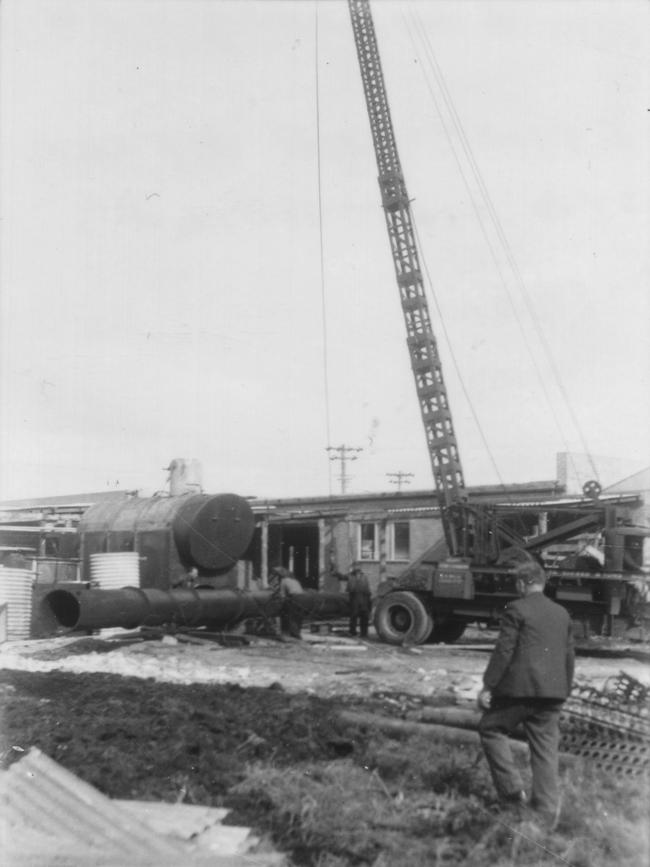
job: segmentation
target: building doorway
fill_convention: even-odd
[[[319,530],[317,524],[285,524],[281,525],[271,525],[269,529],[269,565],[281,565],[290,570],[301,583],[305,589],[318,589],[319,577]],[[276,559],[271,559],[274,553]]]

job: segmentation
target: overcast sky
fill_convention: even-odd
[[[413,489],[430,487],[432,476],[405,343],[405,332],[376,178],[377,174],[347,5],[343,0],[313,3],[308,0],[3,0],[1,18],[1,497],[6,499],[121,488],[163,489],[172,457],[198,458],[207,490],[262,496],[306,496],[339,491],[338,470],[325,448],[344,444],[364,449],[350,466],[349,492],[392,490],[387,473],[409,472]],[[431,303],[466,481],[471,484],[553,479],[556,453],[571,450],[624,458],[631,470],[649,465],[650,395],[649,5],[635,0],[432,0],[420,3],[379,1],[372,5],[400,156],[434,296]]]

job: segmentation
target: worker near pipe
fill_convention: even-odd
[[[349,573],[347,590],[350,606],[349,632],[351,636],[357,636],[357,626],[361,638],[366,638],[368,634],[369,619],[372,605],[371,592],[367,577],[360,567],[354,567]]]
[[[274,567],[271,571],[269,583],[274,592],[274,595],[278,595],[282,603],[280,614],[280,627],[281,637],[300,640],[303,620],[303,609],[295,603],[295,597],[303,594],[303,587],[293,574],[283,567]]]
[[[520,806],[530,806],[546,824],[553,825],[559,811],[559,717],[563,702],[570,693],[574,671],[574,648],[571,621],[567,610],[544,595],[546,575],[539,563],[531,561],[516,566],[515,574],[517,591],[520,597],[506,606],[499,635],[485,671],[478,703],[484,713],[479,724],[481,742],[500,802]],[[532,777],[531,798],[527,800],[520,774],[514,762],[508,738],[519,725],[523,726],[530,750]]]

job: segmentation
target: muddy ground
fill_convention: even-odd
[[[468,708],[475,699],[493,636],[478,633],[459,645],[394,649],[373,640],[363,643],[340,636],[305,635],[305,641],[290,644],[254,637],[248,646],[225,647],[213,641],[193,642],[186,637],[143,640],[141,634],[116,634],[4,645],[0,652],[1,748],[5,766],[34,745],[111,797],[230,807],[229,821],[269,836],[294,864],[315,867],[516,864],[647,865],[647,782],[644,776],[620,780],[587,766],[563,766],[564,807],[554,829],[540,829],[530,816],[496,814],[486,765],[476,747],[444,744],[425,734],[389,735],[372,726],[352,726],[341,720],[341,711],[372,712],[402,719],[407,709],[438,700]],[[601,643],[578,657],[577,679],[599,687],[622,670],[646,682],[650,679],[643,649],[633,645],[612,647]]]

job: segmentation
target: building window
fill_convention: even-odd
[[[386,556],[388,560],[409,562],[410,558],[410,525],[408,521],[402,522],[388,523],[386,527]],[[359,535],[358,560],[375,561],[380,560],[380,552],[381,524],[374,522],[359,524]]]
[[[392,525],[392,550],[390,559],[395,560],[399,560],[410,561],[410,526],[409,522],[397,522]]]
[[[359,560],[378,560],[378,529],[376,523],[361,523],[359,527]]]

